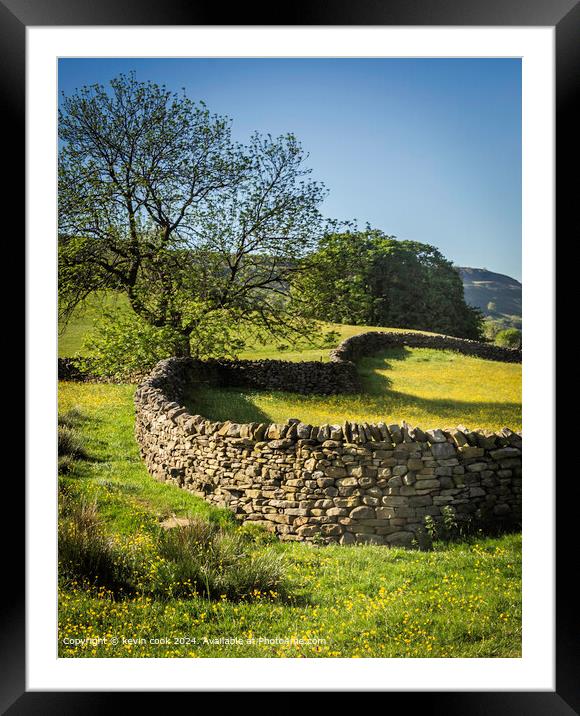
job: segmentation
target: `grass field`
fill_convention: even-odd
[[[210,601],[202,597],[155,599],[143,594],[121,599],[104,589],[88,589],[73,583],[61,584],[59,603],[59,655],[67,657],[217,657],[520,657],[521,651],[521,543],[519,534],[490,539],[473,539],[450,545],[437,544],[433,553],[371,546],[320,547],[299,543],[263,545],[257,542],[253,550],[273,549],[284,559],[289,595],[286,600],[257,594],[240,601],[221,599]],[[196,515],[231,526],[230,514],[212,507],[189,493],[154,481],[146,472],[133,437],[133,385],[60,383],[59,409],[63,412],[76,408],[84,415],[78,429],[90,459],[76,462],[68,474],[60,477],[60,490],[97,501],[104,527],[128,546],[144,541],[157,530],[159,521],[172,514],[179,516]],[[220,639],[239,638],[239,644],[223,644]],[[280,643],[261,642],[278,638]]]
[[[404,420],[425,429],[463,424],[471,429],[478,428],[498,429],[505,426],[515,430],[521,429],[521,365],[488,361],[447,351],[403,348],[386,351],[379,356],[364,359],[358,364],[364,391],[358,395],[306,396],[288,392],[256,391],[230,388],[200,387],[192,394],[189,406],[193,412],[221,421],[228,419],[240,422],[283,422],[292,416],[313,425],[340,424],[346,420],[362,422],[400,422]]]
[[[521,536],[507,535],[495,538],[472,538],[452,544],[436,543],[433,552],[361,545],[320,547],[310,544],[270,542],[257,538],[248,549],[259,558],[270,551],[284,562],[285,594],[250,593],[243,599],[211,599],[195,594],[186,598],[152,596],[148,592],[122,596],[104,588],[61,579],[59,602],[59,655],[73,657],[513,657],[521,656]],[[360,362],[364,392],[354,396],[310,397],[287,393],[210,389],[197,390],[191,408],[209,417],[242,421],[283,421],[293,416],[314,424],[352,420],[408,421],[424,428],[463,424],[471,428],[521,427],[521,367],[425,349],[396,349]],[[152,480],[141,461],[134,436],[133,385],[62,383],[59,389],[59,411],[77,410],[83,417],[76,429],[89,459],[73,461],[68,473],[59,477],[61,494],[97,504],[102,528],[128,552],[153,544],[161,522],[172,516],[201,518],[236,534],[239,529],[230,512],[213,507],[185,491]],[[83,337],[92,331],[103,309],[128,310],[124,299],[109,294],[92,298],[60,335],[59,355],[82,353]],[[240,357],[297,360],[327,360],[329,348],[307,346],[278,352],[276,343],[248,346]],[[143,554],[152,575],[161,567],[162,558],[151,545]],[[326,325],[343,339],[374,327]]]
[[[312,424],[341,423],[345,420],[373,422],[399,422],[405,420],[424,429],[462,425],[472,428],[498,429],[505,426],[515,430],[521,429],[521,365],[488,361],[447,351],[399,348],[362,360],[359,365],[364,391],[356,396],[305,396],[288,392],[266,392],[234,389],[202,388],[193,395],[190,407],[195,412],[216,420],[232,419],[241,422],[283,422],[291,416]],[[103,309],[123,311],[129,310],[125,298],[111,293],[92,297],[83,310],[76,313],[60,337],[59,354],[69,356],[82,351],[83,336],[90,332]],[[275,358],[287,360],[328,360],[329,348],[313,348],[308,346],[279,352],[274,343],[249,347],[240,354],[242,358]],[[338,333],[337,343],[349,336],[370,330],[402,330],[371,327],[326,324],[325,330],[334,330]]]
[[[86,350],[83,344],[85,338],[93,333],[96,325],[104,310],[122,313],[130,311],[128,300],[124,295],[111,292],[100,292],[90,296],[83,307],[76,310],[67,324],[61,326],[58,345],[59,357],[66,357],[85,354]],[[303,343],[298,347],[288,346],[287,350],[281,351],[277,347],[284,342],[278,339],[261,344],[251,339],[245,332],[241,332],[241,338],[247,342],[245,349],[238,356],[245,359],[261,359],[274,358],[292,361],[315,360],[328,361],[329,347],[320,347],[320,342],[311,344]],[[323,323],[320,327],[320,335],[329,331],[335,331],[339,336],[336,340],[336,344],[353,335],[373,330],[392,332],[401,332],[405,329]]]

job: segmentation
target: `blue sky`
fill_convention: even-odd
[[[177,90],[183,87],[193,100],[204,100],[211,111],[232,117],[234,138],[245,142],[254,130],[275,135],[293,131],[309,154],[314,178],[324,182],[330,193],[322,208],[326,216],[338,219],[357,219],[361,228],[367,222],[385,233],[437,246],[447,258],[460,265],[486,268],[521,279],[521,64],[519,59],[172,59],[60,59],[59,63],[59,87],[68,95],[83,84],[104,83],[121,72],[136,71],[138,79],[155,81]]]

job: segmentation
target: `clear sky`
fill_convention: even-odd
[[[245,142],[254,130],[275,135],[293,131],[309,154],[314,178],[324,182],[330,193],[322,208],[326,216],[338,219],[357,219],[361,228],[367,222],[385,233],[437,246],[446,257],[459,265],[486,268],[521,280],[521,62],[517,59],[130,59],[65,59],[59,61],[59,86],[67,95],[84,84],[106,83],[115,75],[135,69],[139,80],[151,80],[177,90],[184,87],[191,100],[204,100],[210,111],[232,117],[234,139]]]

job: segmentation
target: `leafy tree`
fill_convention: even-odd
[[[501,329],[502,331],[502,326],[500,322],[488,316],[484,318],[483,328],[484,336],[487,341],[494,342],[497,334]]]
[[[495,337],[496,345],[513,348],[521,348],[522,340],[522,332],[515,328],[508,328],[498,332]]]
[[[393,237],[368,227],[365,231],[327,234],[320,242],[317,249],[303,262],[308,268],[300,278],[299,291],[302,297],[304,314],[315,318],[336,322],[410,328],[440,332],[468,338],[481,338],[482,314],[465,303],[461,278],[450,262],[433,246],[411,241],[398,241]]]
[[[85,338],[84,345],[87,355],[76,359],[77,365],[90,374],[120,380],[138,380],[153,368],[158,361],[173,355],[173,347],[179,343],[180,337],[170,326],[156,327],[144,322],[133,312],[113,313],[106,310],[95,326],[95,330]],[[233,356],[243,348],[244,343],[234,332],[233,327],[227,317],[217,312],[211,312],[200,321],[192,338],[192,352],[196,358],[205,358],[211,356]]]
[[[190,355],[192,340],[213,314],[238,325],[242,321],[281,335],[308,328],[303,316],[297,318],[285,289],[297,269],[296,258],[304,254],[316,239],[321,222],[318,206],[326,194],[322,185],[309,179],[303,150],[292,133],[279,137],[254,135],[246,147],[232,141],[230,119],[210,114],[205,106],[151,82],[139,82],[133,74],[112,79],[108,90],[100,84],[83,88],[63,100],[59,118],[59,298],[61,317],[66,319],[74,308],[96,289],[112,289],[126,293],[134,313],[151,328],[162,329],[173,354]]]

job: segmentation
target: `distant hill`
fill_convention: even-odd
[[[463,281],[465,299],[468,304],[480,308],[484,315],[497,321],[506,327],[514,327],[521,328],[522,304],[522,284],[515,279],[505,275],[492,272],[485,269],[466,267],[456,267]]]

